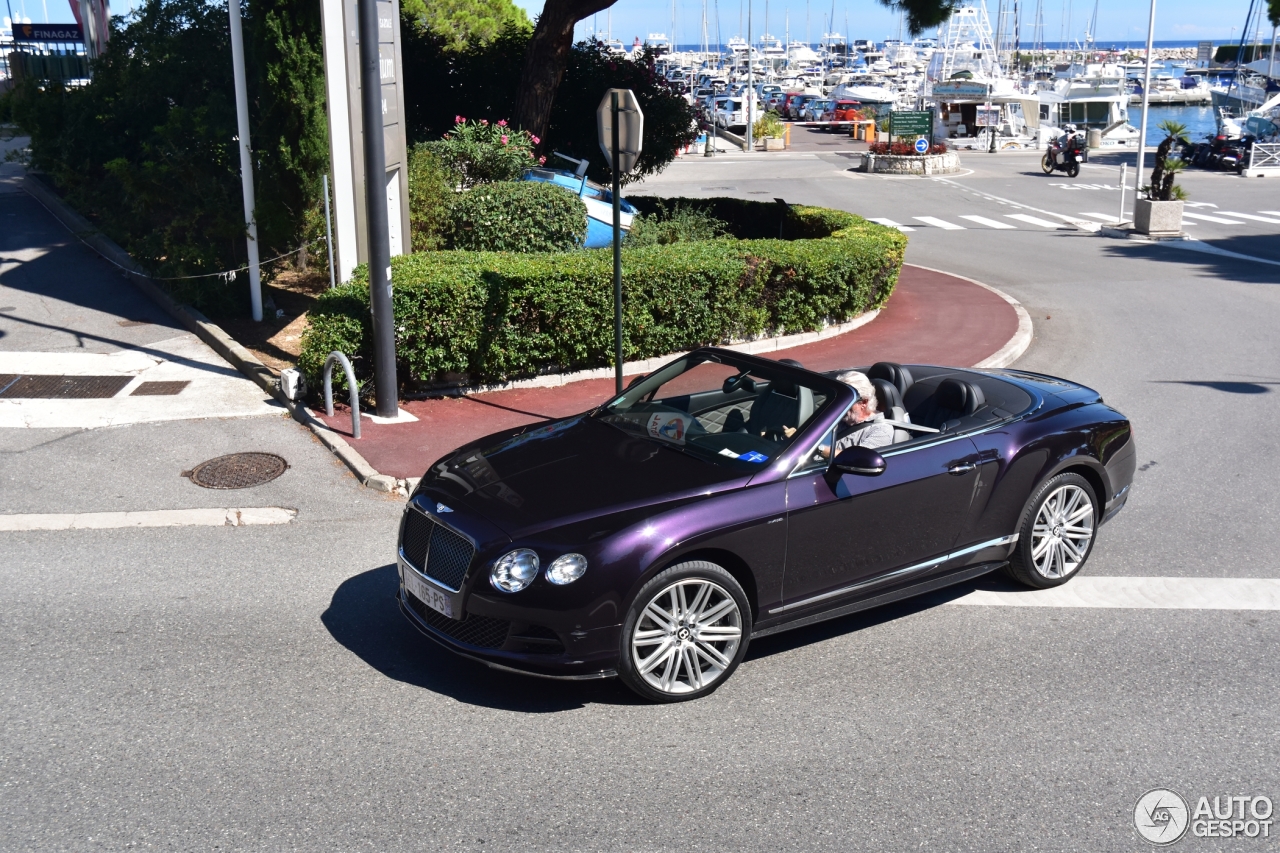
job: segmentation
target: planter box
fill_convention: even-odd
[[[1134,218],[1135,230],[1141,234],[1156,236],[1176,235],[1181,233],[1184,201],[1155,201],[1147,199],[1139,199],[1135,201]]]
[[[785,149],[786,145],[784,138],[766,138],[760,140],[759,148],[766,151],[780,151]]]
[[[960,163],[957,152],[948,152],[944,154],[924,155],[881,155],[865,154],[862,171],[869,172],[897,174],[911,174],[924,176],[953,173],[959,170]]]

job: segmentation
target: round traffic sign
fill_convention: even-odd
[[[923,138],[918,138],[915,143],[915,149],[917,153],[924,154],[928,151],[929,145],[928,141]]]

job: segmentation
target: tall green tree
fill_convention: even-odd
[[[198,0],[148,0],[127,18],[114,20],[110,47],[95,63],[90,84],[73,89],[29,82],[13,93],[14,118],[31,134],[31,166],[48,174],[73,204],[158,276],[183,276],[222,270],[243,264],[246,255],[227,6]],[[259,239],[263,258],[298,247],[307,210],[319,202],[320,175],[326,170],[327,149],[318,4],[307,0],[249,0],[244,12]]]
[[[428,32],[442,38],[448,49],[458,51],[474,44],[486,45],[508,30],[528,32],[533,28],[525,11],[509,0],[423,0],[405,0],[402,4],[402,16]]]

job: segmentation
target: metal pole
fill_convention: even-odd
[[[746,53],[748,66],[747,71],[746,115],[747,121],[745,140],[746,144],[745,151],[750,152],[753,148],[753,100],[752,95],[753,89],[752,54],[752,9],[754,0],[748,0],[747,49]]]
[[[379,30],[377,0],[358,0],[360,77],[368,236],[369,279],[374,345],[375,407],[377,416],[388,418],[398,416],[398,404],[389,238],[389,214],[387,201],[378,36]]]
[[[1124,213],[1125,205],[1125,196],[1127,177],[1127,163],[1122,163],[1119,183],[1120,197],[1118,219],[1118,224],[1122,224],[1126,221]]]
[[[251,150],[241,13],[239,0],[229,0],[229,22],[233,61],[234,86],[236,102],[238,143],[241,171],[243,203],[247,234],[247,247],[252,319],[259,323],[263,318],[259,257],[256,222]]]
[[[612,163],[613,260],[614,317],[615,347],[615,377],[616,393],[621,394],[623,390],[622,304],[621,244],[620,173],[619,110],[618,91],[611,91],[612,127],[611,131]]]
[[[326,242],[328,253],[328,261],[331,289],[336,286],[332,237],[332,230],[330,206],[328,174],[322,176],[324,196],[324,206],[326,225]]]
[[[1153,53],[1154,26],[1156,15],[1156,0],[1151,0],[1150,7],[1148,33],[1146,45],[1146,58],[1144,74],[1141,122],[1135,179],[1135,200],[1142,180],[1142,175],[1145,165],[1145,150],[1148,127],[1149,105],[1149,99]]]
[[[1268,70],[1267,74],[1268,78],[1274,77],[1275,60],[1275,56],[1277,44],[1277,34],[1280,33],[1280,28],[1273,26],[1273,37],[1269,54],[1268,66]]]

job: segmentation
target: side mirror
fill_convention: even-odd
[[[882,474],[885,470],[886,463],[883,457],[873,449],[860,446],[853,446],[841,451],[833,460],[831,466],[836,472],[873,476]]]

